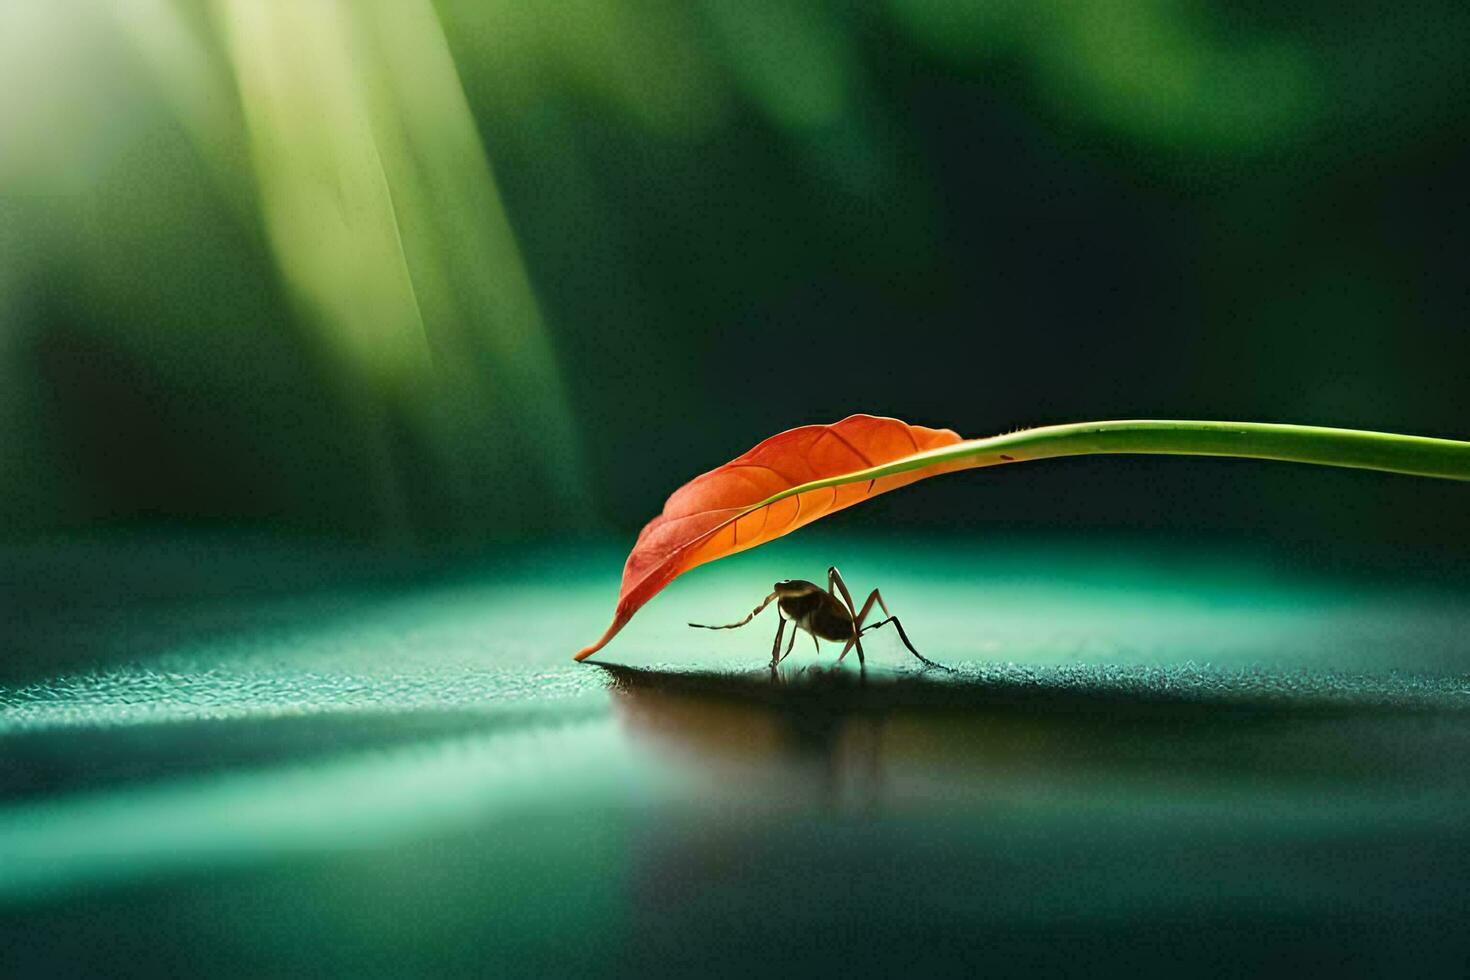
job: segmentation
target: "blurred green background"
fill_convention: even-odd
[[[0,18],[0,532],[11,540],[121,524],[211,524],[303,530],[414,548],[470,547],[547,534],[635,530],[679,483],[786,427],[867,411],[982,435],[1031,424],[1113,417],[1238,418],[1367,427],[1455,437],[1470,435],[1464,194],[1470,108],[1461,91],[1470,8],[1447,0],[1407,4],[886,0],[876,5],[775,0],[309,3],[3,0]],[[1082,460],[937,482],[842,520],[887,525],[1188,530],[1347,550],[1363,540],[1463,552],[1470,516],[1453,488],[1394,478],[1216,461]]]
[[[1060,460],[931,480],[677,581],[593,662],[569,659],[606,626],[630,538],[675,487],[781,429],[867,411],[980,436],[1034,424],[1132,416],[1290,421],[1469,438],[1467,4],[1082,0],[668,0],[0,0],[0,975],[54,975],[905,974],[1202,970],[1463,973],[1470,892],[1470,513],[1464,484],[1261,462],[1135,457]],[[712,634],[685,623],[736,619],[779,577],[817,577],[834,562],[860,591],[880,585],[920,650],[956,669],[921,673],[888,629],[869,636],[867,676],[800,646],[776,679],[762,669],[774,622]]]

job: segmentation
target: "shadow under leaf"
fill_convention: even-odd
[[[770,773],[772,793],[789,793],[791,768],[816,767],[828,799],[865,798],[869,804],[904,805],[987,795],[1008,786],[1174,784],[1185,794],[1276,787],[1295,790],[1316,785],[1388,788],[1417,782],[1444,791],[1468,787],[1461,760],[1470,749],[1470,700],[1461,679],[1221,671],[1199,666],[1156,671],[1144,668],[973,666],[945,674],[806,669],[773,677],[766,672],[658,671],[602,663],[626,726],[676,754],[737,763],[749,774]]]

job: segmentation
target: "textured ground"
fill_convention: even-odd
[[[1227,961],[1240,968],[1459,970],[1470,953],[1470,614],[1463,577],[1352,575],[1193,548],[915,543],[900,548],[814,534],[692,573],[658,599],[598,658],[621,668],[572,664],[570,654],[604,627],[622,558],[617,548],[540,548],[434,573],[278,545],[152,541],[7,549],[0,565],[0,972],[299,971],[303,966],[386,975],[508,966],[541,971],[936,969],[963,965],[1021,972],[1110,961],[1174,968]],[[956,670],[920,672],[891,636],[873,635],[866,678],[801,645],[777,680],[764,671],[774,620],[723,633],[688,631],[685,620],[738,620],[782,577],[818,577],[835,560],[856,589],[879,584],[922,651]]]

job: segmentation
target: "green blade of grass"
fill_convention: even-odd
[[[1372,431],[1275,423],[1175,420],[1118,420],[1064,424],[1035,428],[987,438],[967,440],[946,447],[915,454],[885,464],[791,487],[753,506],[761,507],[804,492],[873,479],[945,463],[958,470],[1069,456],[1109,454],[1189,455],[1262,459],[1371,470],[1417,476],[1470,481],[1470,442]]]

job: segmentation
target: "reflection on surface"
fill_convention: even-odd
[[[1464,792],[1468,777],[1458,761],[1470,747],[1470,712],[1457,679],[1344,683],[1326,676],[1202,673],[1193,687],[1174,674],[1170,688],[1143,692],[1145,672],[1049,671],[897,674],[805,668],[771,679],[763,673],[667,672],[603,665],[613,679],[614,702],[627,731],[665,755],[718,774],[715,788],[783,808],[798,800],[827,807],[894,812],[956,805],[985,806],[1000,797],[1072,792],[1081,794],[1170,793],[1178,800],[1277,789],[1312,787],[1389,797],[1409,781],[1433,786],[1436,793]]]
[[[740,960],[743,950],[763,948],[820,970],[830,955],[887,969],[1024,963],[1023,971],[1074,968],[1091,957],[1124,955],[1169,968],[1226,957],[1259,967],[1331,957],[1396,956],[1410,947],[1456,956],[1461,944],[1445,939],[1444,901],[1470,874],[1466,810],[1470,719],[1459,682],[1201,671],[1168,673],[1168,684],[1147,672],[997,667],[954,675],[795,671],[773,682],[765,673],[675,673],[608,667],[619,720],[632,741],[686,772],[688,798],[635,828],[629,873],[634,947],[658,963],[695,965],[692,947]],[[794,920],[815,930],[773,939],[770,930]]]

